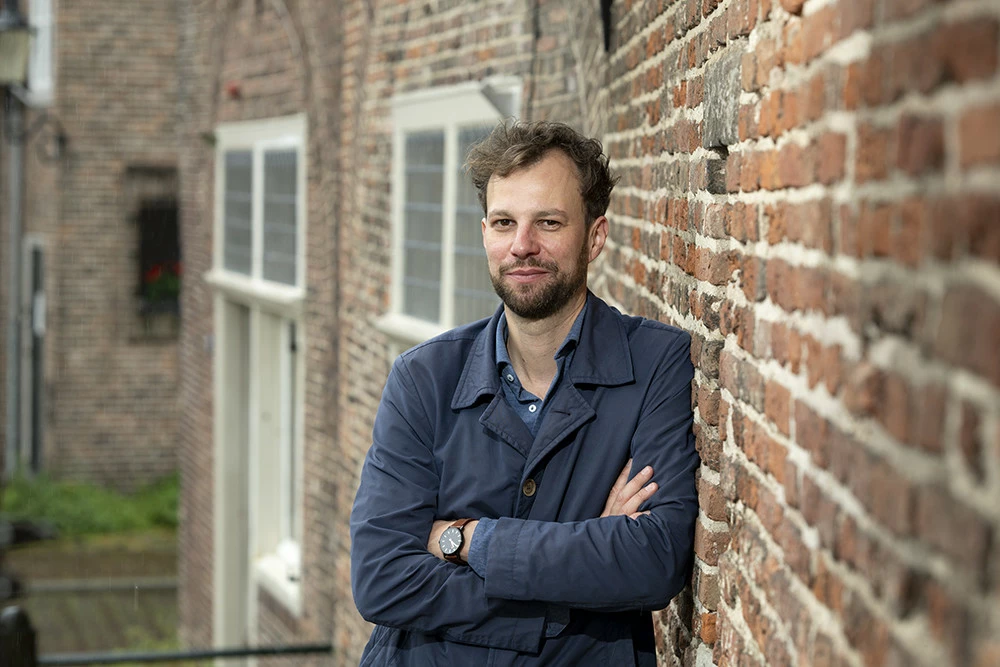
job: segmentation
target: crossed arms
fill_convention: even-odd
[[[432,634],[467,643],[532,652],[538,650],[550,604],[601,612],[663,608],[683,586],[690,563],[694,521],[697,511],[693,472],[698,460],[691,439],[690,381],[693,374],[687,340],[676,340],[656,363],[629,447],[636,464],[656,471],[639,476],[636,483],[616,484],[601,515],[579,521],[561,522],[499,517],[491,540],[486,577],[481,577],[468,567],[451,565],[436,557],[436,535],[451,521],[439,523],[437,490],[442,486],[433,450],[434,428],[404,358],[396,362],[383,395],[352,518],[352,581],[356,603],[364,618],[375,623]],[[647,488],[647,479],[655,475],[658,487]]]

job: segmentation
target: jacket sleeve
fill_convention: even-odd
[[[684,587],[693,557],[693,538],[698,509],[694,474],[699,462],[692,432],[691,384],[694,370],[690,360],[690,336],[678,336],[665,351],[651,377],[631,446],[634,471],[651,464],[659,489],[641,509],[650,511],[637,519],[618,516],[563,523],[507,518],[499,518],[490,541],[485,581],[486,595],[494,599],[531,600],[601,611],[662,609]]]
[[[445,563],[428,552],[426,545],[435,516],[439,476],[432,453],[432,429],[404,360],[397,360],[387,380],[373,430],[373,443],[365,460],[351,518],[351,581],[356,604],[363,618],[376,624],[439,635],[458,642],[537,653],[544,632],[545,604],[487,597],[484,581],[468,567]]]

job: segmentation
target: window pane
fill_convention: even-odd
[[[409,134],[406,139],[405,152],[403,285],[403,312],[428,321],[438,322],[440,318],[440,295],[443,207],[444,147],[444,133],[439,131]]]
[[[250,151],[230,151],[225,154],[224,234],[223,247],[225,269],[250,276],[252,257],[252,235],[251,231],[252,209],[252,155]]]
[[[464,168],[464,162],[472,145],[485,138],[492,128],[480,126],[461,129],[459,133],[459,153],[457,183],[455,258],[455,324],[461,324],[492,315],[499,303],[490,282],[485,252],[483,247],[480,221],[483,215],[477,192]]]
[[[262,269],[264,279],[291,285],[296,285],[297,217],[297,155],[294,150],[266,151],[264,158],[263,263]]]
[[[28,87],[33,93],[42,94],[50,93],[52,88],[52,22],[51,0],[31,0],[28,4],[28,18],[31,26],[34,30],[31,40],[29,59],[28,78]]]

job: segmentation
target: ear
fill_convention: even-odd
[[[486,219],[484,216],[481,220],[481,230],[483,238],[483,243],[485,249],[486,243]]]
[[[593,262],[601,253],[605,244],[608,233],[608,219],[604,216],[599,216],[591,225],[588,231],[589,257],[589,262]]]

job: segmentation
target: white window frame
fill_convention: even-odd
[[[400,342],[414,344],[424,341],[455,326],[454,318],[454,254],[456,218],[454,202],[457,195],[457,175],[461,165],[456,163],[459,129],[475,124],[493,124],[517,114],[520,108],[522,83],[517,77],[495,77],[482,81],[478,81],[396,95],[392,103],[393,136],[392,191],[392,274],[390,310],[375,322],[376,327]],[[442,264],[440,314],[439,323],[430,322],[404,313],[404,225],[405,147],[407,134],[429,130],[443,131],[445,136],[445,155],[443,193],[444,215],[442,234]]]
[[[30,39],[31,45],[28,68],[28,88],[26,96],[27,103],[32,106],[47,106],[52,104],[54,96],[55,74],[56,33],[55,8],[56,0],[27,0],[27,16],[32,32]],[[43,36],[48,36],[48,48],[43,54],[40,46],[43,42]]]
[[[227,324],[223,315],[227,301],[249,307],[249,416],[249,503],[247,556],[250,566],[249,615],[255,614],[257,585],[263,588],[297,617],[302,613],[303,465],[304,430],[305,350],[304,326],[306,221],[307,201],[306,118],[303,113],[280,118],[224,124],[216,128],[215,202],[213,266],[204,279],[214,289],[217,331],[224,346]],[[263,159],[265,151],[277,148],[296,150],[296,282],[294,286],[263,279]],[[252,255],[250,276],[229,270],[224,267],[225,199],[225,154],[236,149],[252,152]],[[216,382],[215,438],[217,451],[226,441],[226,418],[220,394],[227,389]],[[296,325],[295,388],[289,385],[289,323]],[[281,352],[275,365],[268,365],[266,336]],[[293,460],[294,481],[287,475],[287,466],[261,464],[263,458],[281,463]],[[265,423],[271,417],[265,403],[279,410],[279,424]],[[264,378],[278,377],[276,386],[263,387]],[[294,526],[286,525],[291,511],[294,502]],[[286,408],[294,395],[296,402],[290,415]],[[277,330],[268,317],[281,318]],[[216,532],[224,535],[225,528],[217,524]],[[291,499],[290,487],[294,484],[296,498]],[[294,442],[287,437],[291,423]],[[227,459],[222,451],[215,461]],[[278,449],[266,449],[272,442]]]

